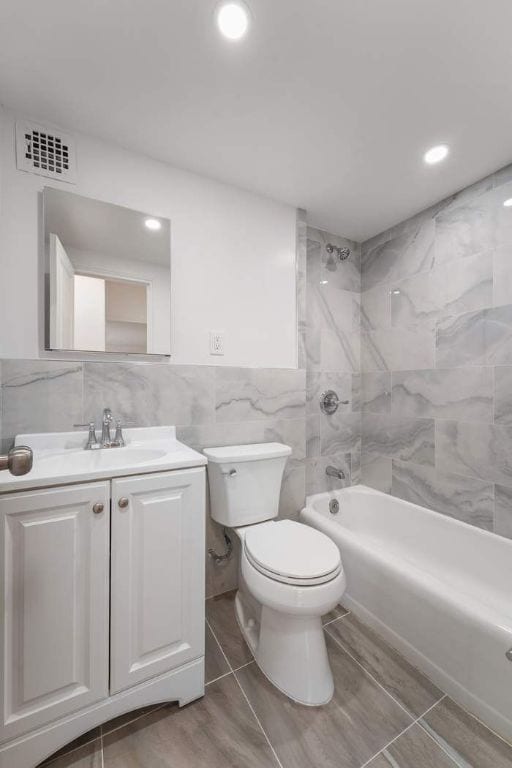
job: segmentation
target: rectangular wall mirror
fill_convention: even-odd
[[[46,350],[170,355],[171,298],[170,271],[170,220],[48,187],[43,190],[45,267]]]

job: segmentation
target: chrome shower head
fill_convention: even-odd
[[[347,247],[339,247],[329,243],[326,246],[327,253],[331,254],[335,253],[339,260],[342,261],[346,260],[350,255],[350,249]]]

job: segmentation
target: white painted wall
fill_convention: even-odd
[[[40,192],[44,185],[51,185],[91,197],[169,218],[171,222],[172,274],[172,362],[182,364],[236,365],[254,367],[297,367],[295,264],[295,208],[259,196],[167,165],[82,135],[77,135],[78,183],[72,186],[15,170],[14,115],[5,109],[0,115],[0,327],[0,357],[44,357],[39,317],[41,293],[39,262]],[[225,331],[225,357],[209,356],[209,329]]]

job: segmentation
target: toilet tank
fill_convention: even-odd
[[[291,452],[291,447],[278,443],[257,444],[233,446],[203,449],[208,461],[208,472],[211,515],[216,522],[228,527],[238,527],[268,520],[277,516],[282,478],[287,459]]]

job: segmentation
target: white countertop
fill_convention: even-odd
[[[34,456],[32,471],[22,476],[14,476],[5,471],[0,474],[0,493],[91,481],[102,479],[203,466],[207,464],[206,456],[177,441],[174,427],[133,428],[124,430],[125,447],[84,451],[88,435],[86,431],[17,435],[15,445],[27,445],[32,448]]]

